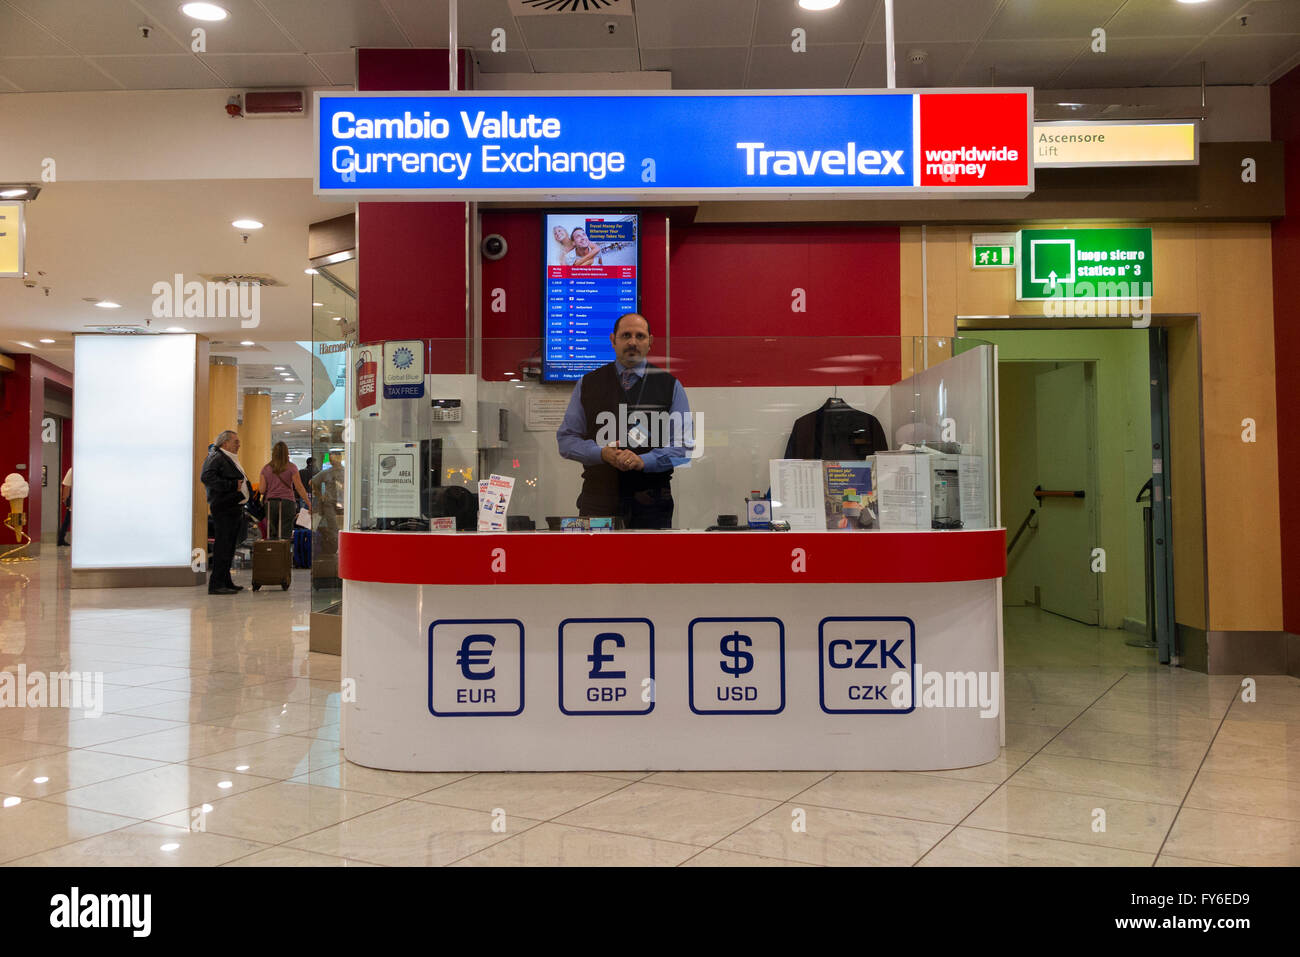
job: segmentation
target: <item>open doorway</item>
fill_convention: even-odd
[[[1181,658],[1181,646],[1200,647],[1188,634],[1204,629],[1204,522],[1202,485],[1199,359],[1195,317],[1159,317],[1150,328],[1032,327],[1032,317],[958,320],[958,329],[979,328],[979,336],[998,345],[1002,517],[1008,531],[1008,572],[1003,584],[1007,660],[1030,666],[1110,665],[1127,667],[1198,663]]]

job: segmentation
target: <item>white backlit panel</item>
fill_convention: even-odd
[[[74,493],[72,540],[73,569],[190,566],[195,481],[194,410],[196,341],[193,335],[160,336],[76,336],[74,388],[76,424],[73,453]]]

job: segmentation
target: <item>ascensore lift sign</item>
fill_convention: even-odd
[[[764,198],[1025,196],[1033,190],[1031,89],[1003,90],[562,94],[535,95],[460,93],[317,93],[315,97],[316,194],[345,198],[425,196],[472,200],[508,196],[548,199],[690,199],[702,197]]]

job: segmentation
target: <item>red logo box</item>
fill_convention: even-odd
[[[1030,186],[1029,132],[1030,114],[1028,93],[925,94],[920,96],[920,185],[963,187],[996,186]]]

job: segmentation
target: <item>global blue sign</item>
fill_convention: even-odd
[[[341,197],[424,195],[461,199],[520,196],[552,199],[590,197],[663,199],[708,196],[837,195],[1026,194],[1032,190],[1031,136],[1032,92],[1027,90],[917,92],[677,93],[579,94],[316,93],[316,193]]]

